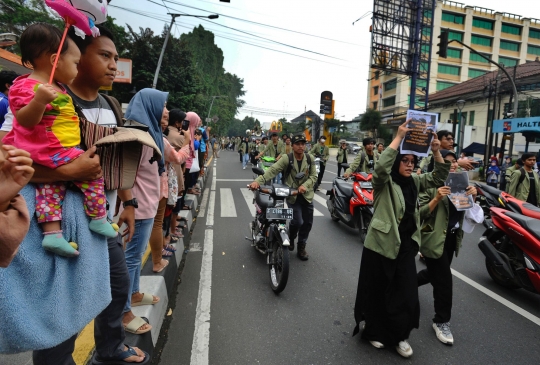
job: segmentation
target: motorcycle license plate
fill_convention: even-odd
[[[266,213],[266,218],[269,219],[276,219],[280,220],[291,219],[293,218],[293,209],[287,208],[267,208]]]
[[[360,182],[360,187],[366,189],[372,189],[372,183],[370,182]]]

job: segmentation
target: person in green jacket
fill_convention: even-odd
[[[514,171],[519,170],[523,165],[523,161],[522,163],[521,159],[517,159],[514,165],[513,165],[505,170],[505,177],[504,175],[505,181],[505,189],[500,189],[506,191],[507,193],[510,186],[510,178]]]
[[[536,164],[536,154],[526,152],[521,156],[521,160],[523,163],[523,170],[520,168],[513,172],[510,178],[508,193],[513,196],[519,199],[527,202],[537,207],[540,202],[540,182],[538,173],[534,172],[534,167]]]
[[[420,251],[424,257],[427,268],[417,273],[418,287],[431,283],[433,290],[435,313],[432,326],[438,339],[445,344],[452,345],[454,340],[450,328],[450,323],[452,304],[452,275],[450,267],[454,253],[457,258],[461,246],[463,235],[463,226],[464,212],[456,209],[448,197],[451,191],[450,187],[444,186],[437,188],[426,189],[419,194],[420,216],[423,221],[421,232],[421,238]],[[455,152],[447,150],[440,150],[441,154],[446,161],[450,162],[450,172],[456,172],[459,166]],[[472,195],[474,201],[477,193],[475,186],[467,186],[466,195]]]
[[[354,172],[359,172],[372,173],[374,169],[375,163],[379,160],[380,156],[379,152],[374,151],[375,143],[375,139],[368,137],[363,140],[363,150],[359,151],[356,157],[348,169],[344,172],[344,177],[347,178]]]
[[[305,249],[308,237],[312,227],[314,209],[313,202],[314,192],[313,188],[317,178],[316,168],[314,163],[309,164],[305,152],[304,154],[306,141],[304,134],[293,135],[292,141],[293,147],[293,159],[294,159],[290,173],[284,177],[284,184],[299,191],[299,195],[287,198],[288,207],[293,209],[293,217],[289,227],[290,250],[294,251],[294,241],[298,236],[298,246],[297,257],[305,262],[309,257]],[[284,154],[280,160],[268,168],[265,174],[259,177],[249,185],[250,189],[254,190],[259,188],[260,184],[264,184],[269,182],[279,174],[286,171],[290,165],[288,154]],[[305,172],[305,177],[299,181],[294,178],[300,172]]]
[[[274,157],[278,161],[285,152],[285,144],[281,141],[277,132],[273,132],[271,136],[271,141],[269,141],[265,148],[263,152],[259,153],[257,159],[263,156],[267,156]],[[281,183],[282,174],[278,174],[274,179],[274,183]]]
[[[340,145],[340,148],[338,149],[337,156],[338,168],[337,173],[337,177],[340,177],[342,168],[344,169],[345,168],[341,166],[343,165],[341,164],[348,163],[349,158],[348,154],[347,145],[346,141],[343,139],[339,141]]]
[[[435,162],[433,172],[420,175],[414,173],[418,157],[410,154],[404,155],[398,152],[402,140],[410,130],[407,121],[398,128],[396,136],[375,165],[372,180],[374,191],[374,213],[368,230],[363,249],[354,314],[357,324],[352,335],[359,333],[360,322],[365,321],[362,337],[367,340],[375,347],[395,346],[398,353],[404,357],[410,357],[413,352],[407,340],[412,329],[419,327],[420,309],[418,295],[417,276],[415,260],[421,240],[420,233],[420,216],[418,204],[419,191],[443,186],[449,172],[450,164],[446,164],[439,151],[440,143],[435,134],[431,146]]]
[[[318,191],[320,190],[320,186],[322,182],[323,174],[324,176],[326,162],[328,161],[329,155],[329,148],[325,145],[326,137],[322,136],[319,139],[319,143],[313,145],[309,153],[315,157],[320,157],[320,163],[319,167],[320,169],[315,190]]]

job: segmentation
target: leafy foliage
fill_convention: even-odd
[[[378,111],[374,109],[367,109],[363,115],[360,121],[360,129],[366,131],[371,131],[375,137],[377,133],[381,124],[382,118],[382,114]]]

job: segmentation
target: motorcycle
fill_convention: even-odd
[[[537,219],[540,219],[540,208],[519,199],[518,199],[507,193],[494,187],[480,183],[474,183],[477,190],[477,200],[479,204],[483,209],[485,218],[489,220],[491,213],[490,208],[494,207],[499,208],[503,208],[512,212],[520,214]]]
[[[273,157],[267,156],[263,156],[259,159],[258,164],[257,168],[258,167],[261,168],[265,173],[266,171],[266,170],[276,162],[276,159]]]
[[[317,176],[318,176],[320,172],[320,168],[321,160],[322,155],[316,154],[315,156],[314,163],[316,168]],[[317,190],[318,186],[318,184],[316,181],[314,185],[314,190]]]
[[[277,294],[281,292],[285,289],[288,280],[289,272],[289,251],[290,243],[287,222],[293,218],[293,209],[289,208],[285,208],[285,199],[298,194],[298,190],[281,184],[273,184],[270,186],[260,186],[259,189],[254,191],[254,198],[253,202],[255,206],[256,212],[254,219],[249,225],[251,236],[244,239],[251,241],[251,246],[262,254],[267,256],[267,262],[269,269],[271,289]],[[263,175],[264,171],[261,168],[255,167],[251,170],[257,175]],[[305,173],[301,172],[294,177],[299,181],[305,177]]]
[[[351,175],[352,179],[352,183],[345,179],[337,176],[333,181],[332,188],[327,191],[328,199],[326,203],[332,220],[335,221],[341,221],[351,228],[357,228],[359,231],[360,241],[363,243],[366,237],[369,225],[373,216],[373,189],[371,181],[373,175],[363,172],[355,172]],[[343,164],[345,169],[349,168],[349,164]]]
[[[488,273],[493,280],[500,285],[512,289],[522,288],[533,293],[540,294],[540,220],[497,207],[490,207],[491,219],[485,222],[486,230],[480,240],[478,246],[486,258],[485,263]]]

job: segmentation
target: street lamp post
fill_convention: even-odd
[[[456,152],[456,153],[459,159],[460,154],[462,139],[463,139],[462,135],[464,131],[464,127],[462,124],[462,108],[463,110],[465,104],[465,100],[458,100],[457,102],[457,106],[459,111],[458,118],[458,123],[457,134],[456,139],[457,137],[456,145],[457,143]]]
[[[225,97],[227,96],[212,96],[212,100],[209,110],[208,115],[206,120],[207,124],[210,117],[211,112],[215,98],[220,98]]]
[[[156,88],[159,73],[164,54],[170,33],[173,25],[175,21],[176,17],[183,16],[201,18],[215,19],[219,18],[219,15],[215,14],[207,16],[194,15],[184,14],[168,13],[172,17],[164,42],[159,58],[152,85],[152,88]]]

